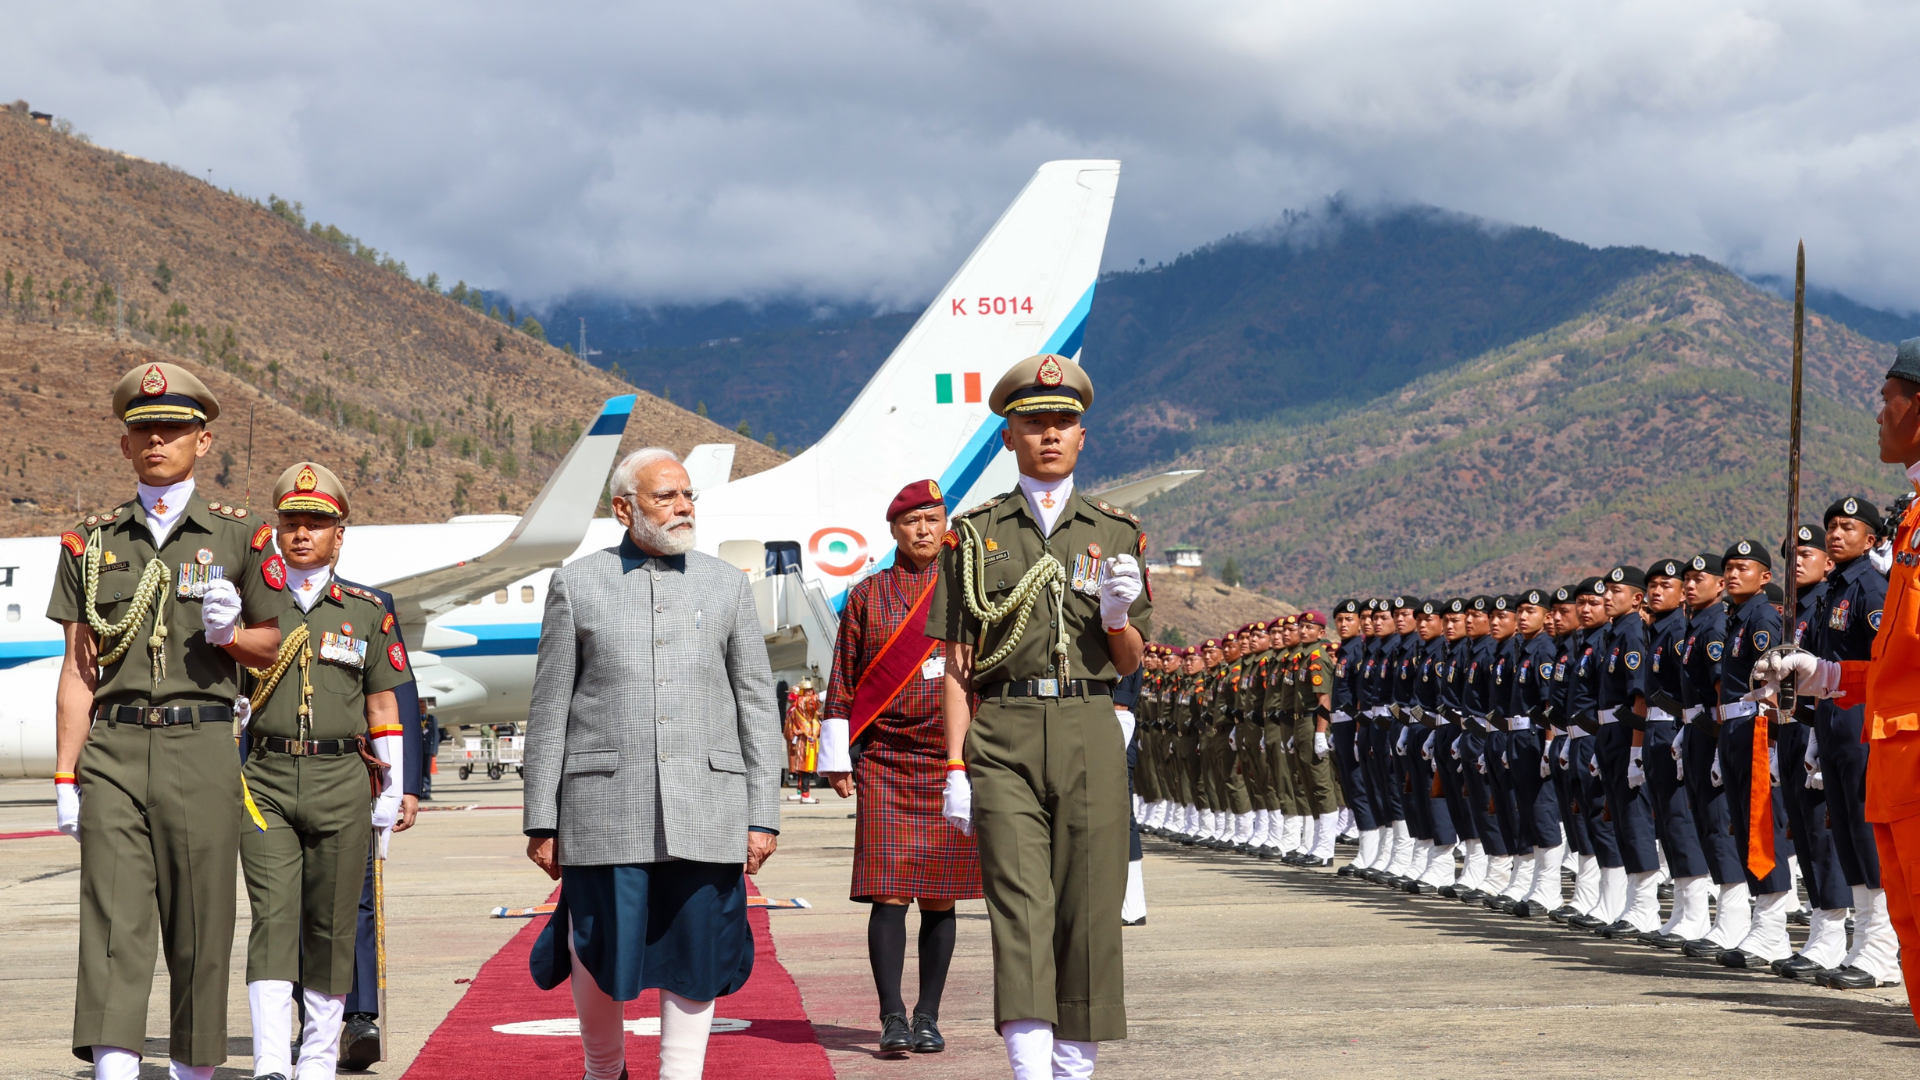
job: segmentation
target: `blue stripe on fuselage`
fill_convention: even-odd
[[[537,654],[541,623],[513,623],[454,625],[444,625],[446,629],[470,635],[478,639],[473,645],[431,650],[433,654],[442,657],[462,657],[524,655],[529,656]]]
[[[0,643],[0,670],[22,665],[31,661],[64,655],[64,641],[60,639],[41,639]]]

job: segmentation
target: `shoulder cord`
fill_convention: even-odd
[[[167,633],[164,618],[168,572],[165,564],[156,556],[148,561],[134,591],[129,610],[119,622],[109,624],[98,614],[96,603],[102,554],[101,530],[96,528],[90,535],[85,552],[84,584],[86,617],[105,651],[96,658],[101,668],[116,663],[126,654],[135,640],[137,627],[152,614],[152,631],[147,641],[150,652],[151,680],[156,685],[164,680],[166,671],[164,643]]]
[[[256,715],[271,696],[281,679],[297,658],[302,686],[302,703],[299,709],[299,734],[303,739],[310,729],[312,690],[310,679],[310,669],[313,655],[310,646],[310,633],[303,623],[286,636],[281,645],[274,664],[266,669],[247,668],[248,673],[258,680],[259,684],[249,701]]]
[[[995,605],[988,600],[976,575],[976,565],[984,570],[985,547],[978,531],[971,521],[961,519],[958,531],[963,546],[960,553],[963,575],[962,590],[968,609],[983,625],[982,638],[986,630],[1002,622],[1017,609],[1012,629],[1003,643],[992,655],[974,662],[974,671],[988,670],[1010,655],[1020,640],[1042,589],[1049,589],[1060,616],[1057,636],[1054,646],[1058,676],[1063,682],[1069,678],[1068,639],[1063,601],[1066,570],[1052,554],[1045,554],[1029,569],[1002,603]]]

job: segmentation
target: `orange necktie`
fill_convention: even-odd
[[[1752,731],[1752,770],[1750,786],[1748,870],[1757,878],[1765,878],[1776,866],[1774,843],[1774,826],[1771,802],[1771,782],[1768,745],[1768,720],[1765,710],[1756,710]]]

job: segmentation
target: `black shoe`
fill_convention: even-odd
[[[1457,899],[1459,894],[1458,886],[1454,884],[1449,884],[1437,887],[1437,895],[1449,899]]]
[[[1638,935],[1638,940],[1644,944],[1654,947],[1665,949],[1675,949],[1683,947],[1686,943],[1686,939],[1679,935],[1654,930]]]
[[[1273,860],[1281,857],[1283,853],[1277,846],[1267,845],[1258,849],[1258,857],[1264,860]]]
[[[1521,918],[1539,918],[1550,914],[1543,904],[1530,900],[1524,900],[1516,903],[1511,912],[1513,916]]]
[[[1414,880],[1405,887],[1405,891],[1411,895],[1436,895],[1438,890],[1434,885],[1423,881]]]
[[[1486,894],[1480,902],[1490,910],[1502,913],[1510,913],[1517,899],[1500,894]]]
[[[1722,951],[1716,958],[1721,965],[1731,968],[1762,970],[1768,970],[1772,962],[1755,955],[1736,948]]]
[[[901,1053],[911,1050],[913,1043],[913,1036],[909,1026],[907,1017],[902,1014],[895,1013],[881,1015],[882,1031],[879,1043],[879,1052],[884,1053]]]
[[[1876,977],[1857,967],[1845,966],[1821,972],[1814,977],[1817,984],[1831,989],[1848,990],[1869,989],[1891,984],[1883,984]]]
[[[920,1054],[942,1052],[946,1045],[934,1018],[921,1013],[915,1013],[912,1020],[912,1052]],[[1137,925],[1145,921],[1144,916],[1136,923],[1126,925]]]
[[[1563,920],[1563,924],[1570,928],[1590,933],[1598,930],[1606,924],[1596,917],[1589,915],[1576,913]]]
[[[1336,872],[1336,876],[1341,878],[1356,877],[1362,872],[1360,867],[1355,864],[1350,862],[1341,866]]]
[[[1674,897],[1674,890],[1671,882],[1659,884],[1657,891],[1657,899],[1665,901],[1671,901]]]
[[[1685,956],[1697,958],[1717,959],[1720,952],[1724,951],[1725,946],[1706,938],[1687,940],[1681,948]]]
[[[1462,890],[1458,890],[1456,898],[1464,904],[1471,905],[1482,905],[1488,900],[1493,898],[1493,894],[1474,888],[1470,888]]]
[[[1547,913],[1547,917],[1555,922],[1564,924],[1567,919],[1579,913],[1570,905],[1562,905],[1561,907],[1554,909]]]
[[[1810,926],[1810,912],[1803,910],[1796,910],[1788,913],[1787,920],[1790,924],[1804,926]]]
[[[1798,952],[1789,957],[1775,961],[1770,966],[1771,970],[1780,977],[1796,980],[1808,977],[1826,969]]]
[[[1123,920],[1122,927],[1132,927],[1145,925],[1147,920],[1144,915],[1134,920]]]
[[[353,1013],[346,1017],[342,1033],[338,1063],[339,1068],[354,1071],[365,1071],[379,1061],[380,1051],[379,1031],[374,1013]]]
[[[1329,858],[1323,858],[1309,854],[1302,856],[1296,865],[1306,868],[1325,868],[1333,865],[1333,860]]]
[[[1351,845],[1358,845],[1360,839],[1358,835],[1352,834],[1343,834],[1336,837],[1336,842],[1340,844]]]
[[[1605,926],[1596,928],[1595,932],[1597,936],[1611,940],[1633,938],[1640,933],[1637,927],[1625,920],[1621,919]]]
[[[255,1080],[289,1080],[283,1073],[275,1073],[253,1078]]]

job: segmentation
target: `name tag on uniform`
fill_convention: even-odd
[[[935,656],[927,659],[921,666],[922,680],[933,680],[943,678],[946,670],[946,656]]]
[[[224,567],[207,563],[192,562],[180,564],[177,586],[177,595],[178,599],[203,598],[209,585],[215,579],[224,579],[225,575]]]
[[[358,669],[364,667],[368,646],[367,641],[329,631],[323,632],[320,655],[323,660]]]

